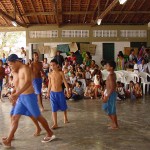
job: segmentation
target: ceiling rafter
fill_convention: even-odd
[[[135,4],[136,2],[136,0],[134,0],[132,4],[129,8],[129,10],[131,10]],[[128,14],[125,14],[125,15],[121,21],[122,24],[125,18],[126,18]]]
[[[83,23],[85,23],[86,18],[88,10],[89,10],[89,8],[91,0],[88,0],[88,2],[86,12],[84,16]]]
[[[146,1],[147,0],[143,0],[141,4],[139,6],[138,10],[141,8]],[[128,22],[129,23],[132,21],[136,14],[134,15],[133,16]]]
[[[31,1],[31,5],[34,11],[35,12],[36,12],[35,9],[33,2],[33,0],[29,0]],[[39,25],[39,20],[37,15],[36,18],[37,22]]]
[[[0,9],[0,14],[4,17],[11,21],[14,21],[14,18],[11,16],[10,16],[4,12],[4,11]],[[23,27],[27,27],[26,24],[20,23],[19,21],[15,20],[15,22],[19,25]]]
[[[92,25],[92,26],[96,25],[97,18],[98,20],[99,18],[102,19],[115,7],[118,2],[118,0],[113,0],[113,2],[102,12],[99,16],[98,15],[96,20]]]
[[[17,4],[16,0],[13,0],[14,3],[12,4],[13,5],[14,11],[16,9],[17,10],[20,17],[23,22],[27,26],[26,22],[25,21],[21,13],[20,10]],[[17,15],[15,14],[15,15]],[[11,0],[10,0],[11,1]],[[16,8],[15,8],[16,7]],[[16,13],[16,12],[15,12]]]
[[[57,4],[57,0],[52,0],[53,4],[54,13],[56,22],[58,26],[60,25],[59,22],[58,15]]]
[[[79,10],[78,11],[82,10],[81,9],[81,0],[79,0],[78,6]],[[79,15],[81,14],[78,14],[77,17],[77,23],[79,23]]]
[[[43,4],[43,0],[39,0],[41,4],[42,10],[44,12],[45,12]],[[44,14],[44,18],[47,25],[48,22],[47,21],[47,18]]]
[[[93,12],[92,16],[91,23],[94,21],[94,17],[97,11],[97,9],[100,4],[101,0],[98,0]]]
[[[107,0],[105,4],[104,8],[106,8],[109,2],[109,0]]]
[[[7,19],[3,18],[4,17],[0,14],[2,18],[5,22],[8,26],[9,24],[8,22]],[[5,10],[5,12],[7,12],[3,4],[2,3],[1,1],[0,4],[0,5],[3,10]],[[12,15],[12,14],[11,13],[11,15]]]

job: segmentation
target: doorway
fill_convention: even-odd
[[[114,60],[114,43],[103,43],[103,59],[107,61]]]

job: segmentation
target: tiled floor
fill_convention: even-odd
[[[150,150],[150,96],[146,96],[146,97],[140,100],[132,102],[128,100],[124,102],[117,102],[118,118],[120,126],[119,130],[112,131],[108,130],[106,126],[108,122],[106,114],[102,111],[101,106],[101,102],[97,100],[84,100],[77,102],[68,102],[69,110],[68,116],[69,116],[70,123],[66,125],[63,124],[63,117],[61,112],[58,113],[58,121],[61,128],[53,132],[57,135],[57,139],[51,143],[43,144],[40,142],[44,135],[45,131],[43,129],[42,135],[38,137],[33,137],[34,127],[32,121],[27,117],[22,117],[20,121],[19,127],[17,131],[15,137],[17,139],[12,142],[13,149],[18,150]],[[9,113],[11,106],[7,99],[5,102],[0,104],[0,138],[8,133],[10,121],[9,117]],[[48,100],[44,100],[44,104],[47,109],[47,111],[43,113],[51,126],[52,124],[51,117],[51,113]],[[0,145],[0,150],[4,148]]]

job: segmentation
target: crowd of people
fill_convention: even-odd
[[[6,146],[11,146],[11,142],[18,124],[20,116],[16,118],[13,118],[17,114],[23,115],[30,116],[37,128],[36,135],[40,133],[41,129],[39,126],[37,120],[41,123],[47,132],[47,136],[41,141],[48,142],[54,139],[55,137],[47,124],[46,120],[41,116],[40,109],[42,113],[45,110],[42,100],[43,97],[50,100],[52,110],[53,124],[52,129],[58,129],[57,118],[57,111],[61,109],[64,113],[64,123],[68,123],[67,111],[67,107],[66,98],[70,101],[76,101],[84,99],[90,99],[95,100],[101,98],[103,102],[103,108],[108,114],[112,122],[112,126],[109,128],[114,129],[118,128],[116,112],[115,100],[124,100],[127,98],[136,99],[142,97],[142,93],[141,84],[137,82],[130,81],[129,88],[127,89],[124,88],[124,84],[119,81],[117,83],[116,80],[115,69],[119,70],[123,70],[127,68],[133,69],[133,72],[137,73],[140,72],[145,72],[150,73],[150,62],[149,64],[150,57],[150,53],[149,49],[145,49],[142,47],[139,52],[137,57],[134,54],[134,50],[132,50],[127,63],[124,58],[123,52],[120,51],[116,63],[113,61],[106,62],[105,60],[101,60],[101,66],[97,65],[95,61],[92,58],[91,54],[87,51],[82,63],[77,63],[77,58],[72,51],[65,59],[58,50],[56,56],[49,63],[46,57],[41,63],[39,60],[39,56],[37,52],[33,52],[33,61],[30,60],[27,64],[24,64],[26,59],[19,59],[17,55],[13,54],[6,58],[4,53],[3,57],[0,61],[0,98],[3,85],[7,86],[7,90],[1,97],[9,97],[13,105],[12,112],[11,110],[12,121],[15,125],[11,131],[9,136],[3,139],[3,144]],[[39,109],[35,101],[32,102],[35,104],[28,105],[26,100],[34,98],[36,102],[37,98],[39,103]],[[105,70],[109,72],[108,76],[105,81],[101,72]],[[25,52],[23,48],[23,55],[25,55]],[[2,82],[5,77],[5,83]],[[35,99],[34,92],[37,96]],[[35,107],[33,112],[33,107]]]

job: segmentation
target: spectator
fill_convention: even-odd
[[[43,65],[43,70],[48,77],[49,69],[49,64],[47,62],[47,58],[44,58]]]
[[[116,90],[118,95],[117,100],[124,100],[126,98],[125,95],[125,91],[124,86],[119,80],[117,83],[117,89]]]
[[[141,64],[139,66],[138,64],[139,72],[148,72],[148,64],[147,64],[145,59],[143,59]]]
[[[26,52],[24,48],[25,47],[21,47],[21,57],[24,64],[26,64]]]
[[[134,72],[135,73],[137,73],[138,75],[139,70],[137,62],[137,59],[135,59],[133,60],[134,68],[133,66]]]
[[[136,58],[135,54],[134,49],[131,49],[129,57],[129,67],[133,69],[134,63],[133,65],[133,60],[137,59]]]
[[[7,61],[7,60],[5,56],[5,53],[3,53],[2,61],[4,65],[6,63]]]
[[[95,90],[94,86],[94,82],[91,82],[86,88],[85,90],[84,97],[90,99],[88,98],[93,99],[94,97],[94,90]]]
[[[124,55],[122,54],[118,54],[117,63],[117,70],[124,70],[125,60],[124,59]]]
[[[63,56],[61,54],[60,56],[60,51],[57,51],[55,58],[54,56],[55,61],[56,59],[60,67],[62,67],[64,60]]]
[[[143,97],[142,96],[142,90],[139,83],[136,83],[134,89],[133,93],[136,99]]]
[[[76,85],[73,90],[72,93],[72,95],[70,99],[68,100],[72,101],[75,100],[79,100],[83,98],[84,90],[83,92],[82,84],[79,80],[78,82],[77,80]]]
[[[91,65],[92,57],[90,53],[91,52],[86,52],[86,55],[83,61],[84,62],[86,66],[90,66]]]

